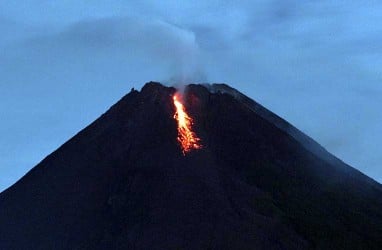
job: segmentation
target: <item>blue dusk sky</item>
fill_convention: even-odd
[[[156,1],[152,0],[124,1],[120,0],[64,1],[33,0],[13,1],[0,1],[0,191],[11,185],[45,157],[99,116],[133,87],[140,89],[144,83],[153,80],[171,84],[175,82],[225,82],[236,88],[287,120],[317,141],[336,156],[378,181],[382,183],[382,1],[325,1],[281,0],[223,1]]]

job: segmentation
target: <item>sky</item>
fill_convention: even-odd
[[[382,183],[382,45],[382,5],[381,1],[283,0],[221,1],[163,1],[145,0],[135,1],[109,0],[75,1],[24,0],[20,1],[0,1],[0,191],[11,185],[49,154],[102,114],[133,87],[139,89],[150,80],[171,84],[177,82],[216,82],[229,84],[285,119],[310,136],[339,158]]]

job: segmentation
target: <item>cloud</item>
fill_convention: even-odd
[[[111,52],[120,53],[129,61],[126,65],[131,65],[140,61],[146,61],[148,65],[138,72],[142,75],[147,75],[144,69],[149,70],[153,68],[160,68],[162,72],[166,72],[165,75],[158,75],[156,79],[164,81],[178,80],[185,81],[200,81],[200,75],[204,75],[203,71],[197,60],[199,51],[199,47],[195,39],[195,34],[191,31],[181,27],[156,19],[130,18],[126,17],[124,18],[106,18],[81,21],[69,26],[66,30],[50,38],[56,46],[64,46],[70,49],[76,49],[88,52],[96,50],[99,53],[104,53],[105,58]]]

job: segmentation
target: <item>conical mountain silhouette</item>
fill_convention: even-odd
[[[224,84],[206,85],[188,85],[184,97],[184,103],[194,122],[193,128],[203,142],[203,147],[184,155],[179,144],[172,97],[177,90],[150,81],[139,91],[132,90],[108,111],[46,158],[9,189],[0,194],[0,249],[226,249],[382,249],[382,186],[368,177],[337,159],[316,143],[291,125],[252,100]]]

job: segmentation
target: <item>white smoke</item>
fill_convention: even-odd
[[[172,58],[172,61],[170,65],[170,78],[162,81],[170,85],[175,85],[182,89],[181,85],[206,81],[206,74],[203,67],[200,48],[196,40],[195,33],[189,30],[173,25],[163,22],[159,22],[162,26],[174,35],[174,41],[173,46],[169,52],[167,56]]]

